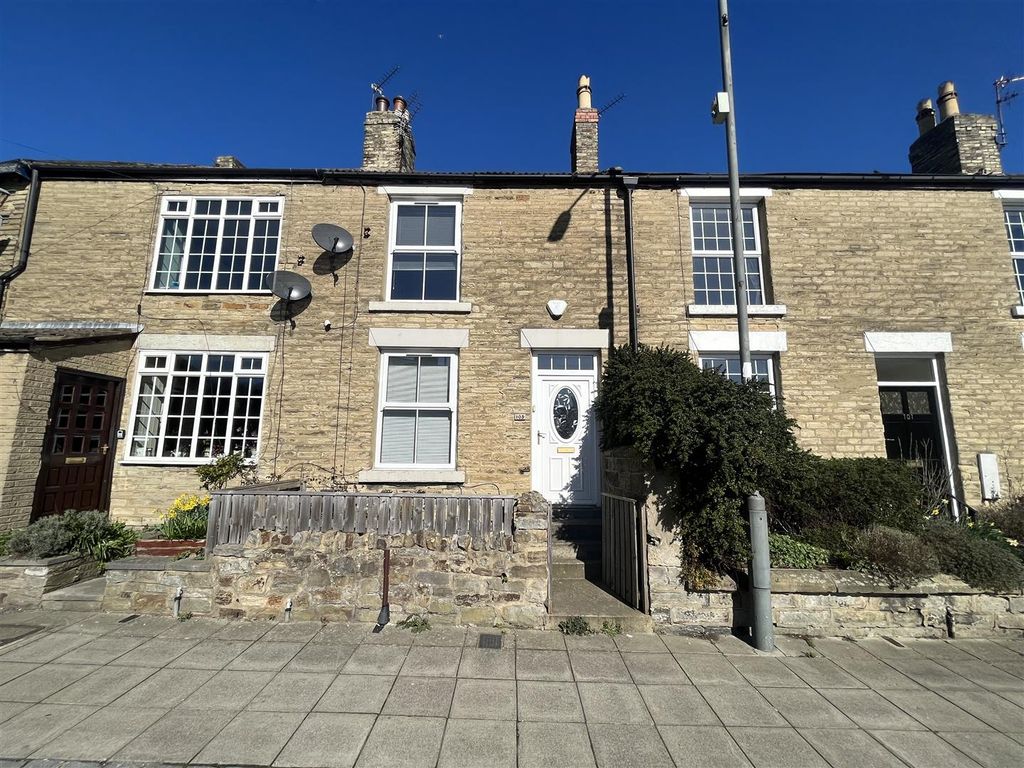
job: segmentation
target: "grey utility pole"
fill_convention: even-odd
[[[753,378],[750,348],[744,240],[740,188],[728,7],[727,0],[719,0],[719,24],[724,92],[718,93],[713,108],[713,120],[718,123],[725,121],[730,195],[731,221],[740,360],[743,382],[750,382]],[[752,631],[754,644],[760,651],[773,651],[774,647],[770,586],[770,564],[767,521],[764,499],[756,491],[747,501],[751,546],[750,585],[753,618]]]

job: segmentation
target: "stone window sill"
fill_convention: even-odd
[[[737,305],[703,305],[689,304],[686,312],[690,316],[737,316]],[[784,317],[787,313],[787,305],[777,304],[770,305],[748,305],[748,316],[767,316]]]
[[[1011,313],[1012,317],[1017,318],[1024,318],[1024,305],[1018,305],[1012,308]]]
[[[384,484],[403,483],[442,484],[461,484],[465,482],[465,472],[460,470],[416,469],[370,469],[360,471],[357,478],[360,483],[380,483]]]
[[[369,312],[404,312],[466,314],[472,312],[472,304],[468,302],[448,301],[370,301],[369,306]]]

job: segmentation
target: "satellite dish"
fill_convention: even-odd
[[[344,253],[353,248],[353,236],[342,227],[331,224],[322,223],[315,225],[312,229],[312,236],[317,245],[327,252],[336,253]]]
[[[311,283],[304,277],[294,272],[280,270],[272,273],[272,284],[271,291],[277,297],[286,301],[299,301],[309,296],[311,292]]]

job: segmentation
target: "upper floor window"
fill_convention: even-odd
[[[742,383],[742,370],[739,354],[716,353],[700,354],[700,365],[703,370],[714,370],[735,383]],[[754,381],[767,384],[770,392],[774,397],[776,393],[774,362],[772,355],[751,355],[751,362]]]
[[[1004,214],[1008,243],[1013,265],[1020,302],[1024,306],[1024,207],[1008,207],[1004,209]]]
[[[457,301],[459,296],[461,241],[461,201],[398,201],[392,204],[389,241],[388,289],[387,299],[393,301]]]
[[[167,197],[162,200],[161,217],[152,282],[152,289],[164,291],[225,292],[269,291],[270,275],[276,268],[279,255],[283,198]]]
[[[455,438],[457,375],[458,356],[453,353],[386,353],[382,354],[378,429],[379,441],[377,467],[452,468],[455,463]]]
[[[736,305],[735,280],[731,226],[731,211],[729,203],[696,203],[690,206],[695,296],[695,304],[703,306],[721,306]],[[747,278],[747,299],[749,305],[762,305],[766,303],[763,282],[762,248],[757,205],[743,204],[742,212],[743,245]]]
[[[146,352],[141,353],[127,459],[149,459],[164,463],[196,463],[229,453],[241,453],[248,458],[257,456],[267,362],[266,353],[184,352]]]

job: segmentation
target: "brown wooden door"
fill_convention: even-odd
[[[72,510],[109,509],[110,482],[115,451],[115,436],[118,426],[124,381],[58,368],[50,407],[32,519]]]

